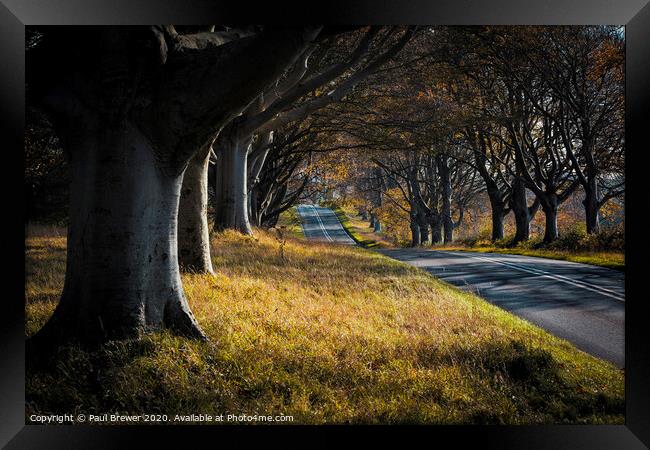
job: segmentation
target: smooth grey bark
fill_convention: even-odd
[[[143,332],[167,327],[193,337],[204,337],[188,306],[180,280],[176,246],[178,205],[183,174],[160,166],[156,161],[155,152],[146,139],[135,127],[127,126],[121,130],[109,131],[102,126],[88,128],[77,142],[67,141],[74,155],[70,162],[71,176],[70,199],[70,222],[68,233],[66,276],[61,300],[53,316],[39,334],[41,339],[57,339],[63,332],[91,345],[111,339],[137,338]]]
[[[411,247],[415,247],[419,246],[421,242],[420,237],[420,228],[416,218],[413,214],[411,217],[410,225],[411,235]]]
[[[325,100],[321,98],[307,102],[313,106],[308,108],[306,103],[289,111],[283,111],[283,107],[288,107],[299,98],[298,92],[302,92],[308,86],[315,88],[331,80],[342,73],[361,57],[377,30],[373,30],[366,35],[350,61],[329,72],[327,77],[308,80],[298,84],[307,72],[307,62],[312,51],[306,48],[292,73],[282,83],[269,91],[268,95],[261,93],[257,100],[239,117],[230,124],[218,139],[218,153],[223,156],[223,162],[217,168],[217,191],[215,197],[215,213],[214,226],[216,230],[235,229],[245,234],[252,235],[251,217],[256,225],[261,225],[263,212],[252,192],[265,163],[269,150],[267,143],[271,142],[273,129],[293,121],[299,121],[315,110],[341,98],[334,95]],[[254,152],[252,149],[253,137],[256,133],[259,138]],[[350,88],[345,82],[342,87],[336,89],[337,93]]]
[[[253,234],[248,214],[248,192],[247,177],[248,171],[247,166],[248,152],[252,137],[248,135],[240,136],[237,130],[237,124],[233,123],[224,129],[217,140],[217,147],[215,151],[218,157],[218,161],[216,169],[216,179],[214,203],[215,214],[214,221],[214,228],[218,231],[233,229],[248,235]]]
[[[512,193],[510,199],[510,205],[514,215],[516,228],[515,236],[512,243],[514,245],[527,240],[530,238],[530,224],[534,217],[539,207],[539,200],[536,198],[531,206],[528,206],[525,181],[522,177],[518,177],[513,181],[512,188]]]
[[[249,183],[249,191],[251,191],[259,181],[260,175],[270,151],[270,145],[273,141],[273,131],[258,134],[255,144],[251,148],[252,152],[249,156],[248,165],[249,175],[248,173]]]
[[[270,152],[270,145],[273,140],[273,132],[267,132],[258,135],[257,140],[250,154],[247,159],[248,171],[247,189],[248,195],[248,207],[249,221],[253,224],[258,227],[262,226],[262,221],[263,209],[261,205],[263,201],[261,192],[257,189],[265,162]]]
[[[513,189],[511,199],[511,206],[515,219],[516,230],[513,242],[515,245],[521,242],[526,241],[530,238],[530,224],[531,218],[529,212],[526,195],[525,182],[521,177],[519,177],[513,181]]]
[[[487,192],[491,210],[491,222],[492,226],[491,231],[491,240],[496,241],[504,238],[504,226],[503,224],[505,216],[509,213],[509,208],[506,207],[506,199],[510,197],[503,195],[497,184],[489,175],[485,167],[479,165],[479,172],[482,176],[487,188]]]
[[[416,211],[415,219],[417,224],[419,228],[419,244],[422,245],[430,244],[429,237],[429,225],[427,219],[426,212],[415,202],[412,208]]]
[[[588,118],[582,117],[583,132],[587,132],[586,135],[581,137],[581,144],[580,153],[585,165],[584,169],[581,165],[575,153],[572,142],[563,129],[561,131],[567,155],[571,160],[573,169],[579,182],[582,186],[585,193],[585,197],[582,203],[585,209],[585,221],[587,233],[591,234],[599,232],[599,211],[602,204],[599,198],[599,192],[597,178],[596,174],[598,170],[594,152],[594,143],[588,131],[590,127]]]
[[[599,195],[597,181],[595,176],[589,177],[585,191],[585,199],[582,201],[585,208],[586,228],[587,233],[590,234],[596,233],[600,230],[599,219],[599,212],[601,205],[599,201]]]
[[[502,171],[499,168],[498,159],[494,157],[494,148],[486,140],[484,131],[480,128],[477,132],[472,127],[467,127],[465,131],[473,150],[475,164],[478,172],[485,184],[491,208],[491,218],[492,222],[491,239],[493,241],[499,240],[504,238],[504,232],[503,221],[509,210],[506,206],[508,198],[507,191],[510,189],[503,189],[507,192],[504,192],[500,189],[498,181],[502,180],[501,184],[508,186]],[[496,167],[498,173],[494,173]],[[488,170],[489,165],[492,170]]]
[[[430,244],[429,237],[429,228],[428,224],[424,223],[420,223],[419,225],[420,233],[420,242],[422,245],[426,244]]]
[[[363,57],[378,29],[374,26],[361,40],[348,61],[338,64],[322,73],[306,80],[302,80],[307,71],[307,61],[312,51],[307,50],[303,53],[299,64],[283,83],[284,87],[278,87],[260,95],[257,101],[240,117],[235,121],[227,134],[229,138],[219,144],[220,151],[228,154],[228,162],[218,167],[217,184],[226,188],[227,194],[218,193],[215,197],[215,229],[220,230],[230,228],[234,228],[246,234],[251,234],[250,217],[257,223],[265,222],[263,216],[273,216],[274,214],[265,214],[259,207],[259,198],[251,198],[251,203],[246,196],[254,189],[255,181],[263,169],[268,151],[261,144],[259,152],[255,151],[249,173],[252,183],[249,187],[246,174],[231,172],[229,176],[227,171],[240,170],[239,161],[243,159],[246,167],[253,135],[263,136],[261,140],[268,139],[271,131],[296,121],[301,121],[313,112],[341,99],[351,91],[355,85],[375,71],[401,50],[412,37],[414,29],[408,28],[399,41],[366,65],[341,82],[337,87],[327,93],[293,107],[294,103],[305,94],[332,81],[359,62]],[[244,195],[240,194],[240,185],[243,179]],[[242,204],[246,207],[246,212],[242,213]],[[234,147],[229,150],[224,149],[228,146]],[[241,147],[237,151],[234,146]]]
[[[249,194],[249,219],[251,223],[257,227],[262,227],[262,211],[260,206],[262,202],[261,198],[262,194],[259,189],[254,188]]]
[[[373,213],[371,213],[372,222],[371,223],[372,227],[374,232],[381,232],[382,230],[381,222],[377,216]]]
[[[556,196],[550,195],[548,198],[541,202],[542,209],[545,215],[545,232],[543,241],[548,244],[554,241],[558,238],[558,228],[557,224],[558,204]]]
[[[453,242],[453,237],[454,223],[451,214],[451,198],[452,192],[449,168],[446,159],[443,155],[436,155],[436,162],[440,179],[441,195],[441,209],[440,214],[442,218],[443,234],[443,242],[446,244]]]
[[[438,215],[430,217],[429,221],[431,229],[431,241],[432,245],[438,244],[442,242],[442,221]]]
[[[504,238],[504,228],[503,221],[504,223],[505,212],[503,208],[498,205],[491,203],[492,232],[491,237],[492,241],[500,240]]]
[[[57,132],[70,159],[71,176],[70,199],[70,217],[65,285],[61,300],[50,320],[28,343],[31,348],[51,347],[62,340],[77,339],[84,344],[96,344],[112,339],[136,338],[146,331],[168,328],[190,337],[205,338],[190,310],[183,292],[178,262],[177,220],[183,173],[190,159],[225,122],[249,104],[270,81],[279,77],[320,29],[272,31],[259,38],[244,39],[222,48],[175,46],[170,50],[160,28],[97,27],[74,35],[80,56],[92,56],[92,65],[77,54],[60,65],[75,75],[56,77],[56,84],[49,86],[43,100],[54,120]],[[154,39],[153,45],[139,46],[146,35]],[[179,95],[185,100],[179,108]]]
[[[213,273],[210,251],[210,235],[207,217],[208,197],[208,173],[210,157],[210,146],[206,146],[203,150],[199,151],[190,161],[183,175],[178,217],[178,251],[179,263],[181,270],[196,273]]]

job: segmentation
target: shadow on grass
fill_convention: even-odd
[[[587,388],[578,381],[571,379],[563,364],[554,358],[550,352],[544,349],[528,346],[519,341],[511,341],[485,344],[478,348],[467,349],[457,348],[442,353],[435,350],[420,347],[417,358],[422,365],[436,366],[442,364],[458,365],[490,382],[494,389],[503,391],[511,399],[519,414],[542,414],[550,419],[552,423],[580,423],[593,417],[604,416],[622,416],[625,412],[624,398]],[[471,422],[475,424],[504,424],[503,417],[488,408],[473,412]]]
[[[298,411],[296,422],[391,423],[458,423],[481,424],[512,423],[586,423],[608,420],[620,421],[624,412],[624,401],[610,388],[594,389],[596,370],[581,366],[582,374],[567,370],[549,351],[514,340],[473,341],[469,332],[459,331],[471,346],[442,349],[424,336],[414,336],[398,343],[375,340],[370,336],[352,336],[349,341],[337,341],[338,329],[332,329],[323,336],[293,326],[263,331],[268,339],[250,346],[226,326],[206,328],[212,342],[199,343],[157,332],[135,341],[109,342],[95,351],[85,351],[74,345],[59,348],[45,359],[34,362],[34,355],[27,355],[26,413],[89,413],[115,411],[134,413],[221,413],[250,411],[264,413]],[[336,278],[342,284],[362,280],[364,275],[398,276],[416,273],[416,269],[353,249],[344,250],[324,246],[302,253],[296,249],[287,249],[280,269],[291,273],[310,270],[310,282],[320,283],[319,274]],[[215,255],[223,269],[269,277],[269,265],[277,266],[281,257],[275,242],[229,242],[230,250],[221,252],[216,248]],[[452,409],[460,411],[458,417],[428,416],[424,411],[433,404],[442,412]],[[425,378],[450,368],[460,375],[455,378]],[[459,400],[447,390],[471,396],[465,400]],[[491,398],[510,407],[491,406]],[[466,392],[454,383],[472,386]]]
[[[441,408],[464,408],[464,415],[450,422],[472,424],[541,423],[589,423],[602,418],[621,417],[624,413],[624,399],[583,386],[565,373],[562,366],[548,351],[526,345],[518,341],[493,342],[469,349],[457,348],[441,351],[426,345],[398,349],[398,354],[382,353],[372,361],[372,370],[365,370],[368,365],[364,355],[343,348],[332,363],[311,353],[287,352],[273,355],[273,370],[269,372],[261,362],[247,360],[249,350],[233,355],[213,345],[188,343],[200,360],[183,360],[184,339],[155,336],[138,341],[111,342],[90,353],[73,346],[63,347],[56,352],[47,368],[28,367],[27,388],[28,412],[85,411],[125,411],[131,413],[192,413],[197,408],[211,408],[206,412],[227,413],[228,402],[242,408],[265,408],[265,401],[279,398],[282,404],[291,405],[300,391],[314,410],[334,408],[332,392],[337,392],[336,401],[361,403],[364,398],[380,399],[391,406],[390,399],[413,390],[412,379],[391,371],[398,360],[406,357],[422,370],[435,370],[447,367],[457,367],[465,380],[481,391],[461,407],[443,393],[458,387],[434,385],[407,395],[407,406],[395,404],[393,412],[383,412],[377,417],[366,417],[361,405],[351,408],[352,414],[343,422],[352,423],[378,422],[401,423],[426,422],[417,409],[436,402]],[[515,411],[487,405],[486,398],[496,398],[499,404],[510,403]]]

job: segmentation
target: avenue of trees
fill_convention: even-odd
[[[150,27],[40,27],[27,30],[28,165],[27,180],[34,198],[47,174],[59,172],[63,159],[54,149],[62,149],[69,179],[68,253],[64,291],[53,317],[30,342],[38,346],[73,338],[88,344],[134,337],[145,331],[166,328],[191,337],[205,338],[184,297],[180,271],[211,273],[210,232],[230,229],[252,235],[254,227],[275,227],[280,214],[304,199],[327,198],[326,185],[345,179],[341,186],[354,191],[359,209],[377,232],[383,227],[378,212],[382,205],[393,205],[408,217],[413,245],[451,243],[469,204],[482,194],[489,198],[493,240],[504,238],[504,218],[512,212],[516,223],[515,243],[529,239],[531,221],[538,213],[545,216],[545,243],[558,239],[557,208],[576,192],[582,192],[587,232],[598,233],[600,210],[607,201],[624,194],[624,39],[617,27],[300,27]]]
[[[413,36],[412,28],[372,27],[361,29],[326,29],[319,26],[295,28],[251,27],[238,29],[213,27],[178,29],[172,26],[55,28],[31,29],[27,37],[27,92],[29,105],[45,110],[67,159],[70,173],[68,243],[65,285],[61,300],[51,319],[29,343],[37,346],[72,338],[88,343],[135,337],[144,331],[166,327],[192,337],[205,338],[184,297],[179,267],[210,272],[207,214],[209,159],[216,158],[214,229],[232,228],[250,234],[249,191],[261,180],[260,173],[270,152],[274,129],[301,120],[316,110],[342,98],[359,82],[399,52]],[[282,156],[275,153],[269,159],[272,167]]]
[[[622,199],[624,192],[624,42],[621,30],[613,27],[450,27],[428,30],[402,52],[394,70],[383,71],[364,91],[335,106],[329,118],[322,118],[324,132],[336,134],[364,162],[351,181],[361,209],[372,213],[384,200],[410,219],[411,245],[451,243],[454,230],[462,223],[467,206],[482,194],[490,203],[492,241],[504,239],[504,219],[512,212],[516,228],[511,245],[530,239],[530,224],[539,212],[544,216],[544,244],[558,240],[558,210],[571,196],[582,195],[586,232],[598,233],[600,209],[612,198]]]

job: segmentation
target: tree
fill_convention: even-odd
[[[313,74],[306,79],[309,58],[313,52],[313,48],[306,48],[297,65],[287,77],[262,95],[240,116],[227,125],[220,134],[215,145],[220,161],[217,167],[217,186],[215,200],[215,229],[233,228],[245,234],[252,234],[248,212],[248,171],[249,167],[248,158],[251,153],[255,134],[264,136],[273,131],[292,122],[300,121],[315,111],[341,99],[353,89],[356,84],[375,71],[402,49],[410,39],[415,30],[409,28],[404,31],[399,39],[375,57],[368,53],[374,38],[380,34],[380,27],[371,27],[359,40],[348,58],[330,65],[323,70]],[[334,88],[304,100],[305,96],[342,77],[347,71],[361,63],[364,63],[351,73],[343,77]],[[380,39],[380,43],[386,41],[394,31],[389,29]],[[267,153],[261,152],[255,157],[263,163]],[[253,161],[253,166],[259,162]]]
[[[290,208],[301,198],[311,179],[312,175],[310,163],[316,136],[309,132],[309,126],[304,129],[295,126],[290,129],[286,128],[276,133],[276,137],[270,147],[263,169],[257,176],[258,181],[252,185],[250,200],[251,208],[251,219],[256,226],[272,227],[276,225],[280,214]]]
[[[624,74],[623,67],[624,56],[623,43],[619,29],[612,27],[559,27],[538,35],[539,44],[532,49],[527,49],[531,63],[542,79],[559,101],[559,106],[553,113],[540,108],[540,112],[553,115],[565,150],[585,195],[584,202],[587,233],[596,233],[599,228],[598,210],[610,199],[624,193],[624,177],[621,162],[623,149]]]
[[[223,42],[222,33],[179,34],[171,27],[92,27],[80,29],[44,29],[42,44],[29,52],[27,64],[31,101],[41,101],[53,119],[57,133],[68,156],[71,171],[70,220],[65,284],[61,300],[52,317],[34,338],[33,344],[49,344],[65,338],[75,338],[90,345],[107,340],[137,337],[144,331],[166,327],[186,335],[200,338],[204,336],[187,304],[180,279],[177,255],[177,214],[183,174],[191,158],[214,137],[222,126],[248,106],[263,90],[286,70],[315,38],[321,28],[267,29],[253,36]]]
[[[208,172],[212,150],[211,144],[207,144],[191,158],[184,172],[179,202],[178,223],[178,257],[181,270],[196,273],[213,273],[210,249],[210,231],[207,214],[208,202]]]
[[[559,205],[570,197],[578,185],[571,164],[562,148],[557,132],[548,116],[537,117],[531,113],[530,106],[522,97],[511,93],[509,103],[513,113],[507,124],[510,142],[514,152],[517,172],[527,187],[533,191],[540,204],[545,215],[545,226],[544,243],[551,243],[558,238],[557,213]],[[552,100],[538,100],[550,109],[554,107]],[[522,199],[521,194],[513,200]]]

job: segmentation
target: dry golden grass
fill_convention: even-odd
[[[369,220],[362,220],[354,208],[341,207],[334,210],[345,229],[353,238],[356,242],[367,248],[387,248],[394,247],[394,244],[389,241],[383,233],[376,233],[369,225]]]
[[[304,238],[304,233],[302,228],[300,218],[294,206],[280,215],[278,222],[276,225],[276,236],[277,234],[277,229],[279,229],[283,236],[295,238]]]
[[[28,412],[103,412],[116,410],[134,413],[291,414],[297,423],[623,423],[623,373],[611,365],[576,350],[573,346],[475,297],[436,280],[423,271],[360,248],[310,243],[290,237],[283,245],[274,234],[257,230],[255,239],[228,232],[213,236],[213,258],[216,275],[183,275],[185,291],[195,315],[211,341],[207,343],[194,342],[161,331],[136,342],[109,343],[91,354],[75,347],[60,349],[57,366],[48,371],[30,372],[27,378]],[[65,237],[36,237],[27,239],[27,335],[34,333],[47,319],[55,307],[64,279]]]

